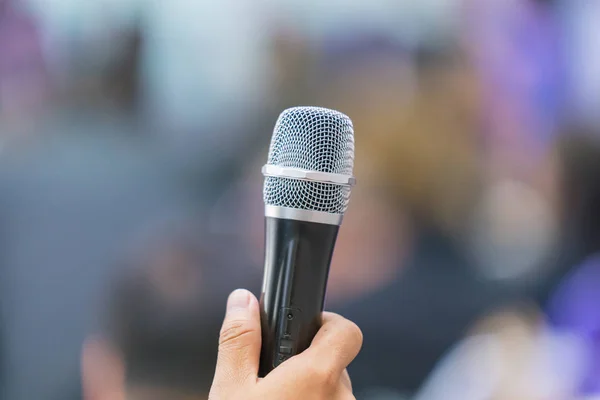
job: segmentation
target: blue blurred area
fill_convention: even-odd
[[[202,307],[197,320],[206,319],[207,347],[216,335],[226,294],[237,286],[247,286],[259,294],[263,245],[263,220],[260,167],[265,160],[272,127],[280,111],[292,105],[316,105],[339,109],[353,119],[357,137],[356,172],[358,183],[336,248],[328,292],[328,307],[354,320],[365,331],[365,348],[350,368],[358,399],[439,398],[440,388],[447,388],[444,398],[545,398],[588,394],[597,370],[578,355],[589,333],[576,324],[558,324],[545,312],[581,312],[555,304],[580,304],[566,288],[581,262],[598,251],[597,188],[600,66],[596,42],[600,16],[597,2],[572,0],[400,0],[344,1],[226,0],[211,2],[179,0],[0,0],[0,367],[0,387],[6,400],[81,398],[80,356],[85,337],[103,330],[105,308],[116,282],[128,275],[120,263],[133,246],[144,265],[159,257],[145,240],[151,231],[173,247],[188,240],[206,251],[198,260],[181,262],[201,275]],[[591,320],[598,317],[597,307],[582,307]],[[212,353],[208,352],[201,370],[210,372]],[[166,226],[185,232],[172,239]],[[164,323],[158,316],[151,329]],[[567,366],[555,360],[574,360]]]

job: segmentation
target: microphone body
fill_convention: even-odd
[[[297,107],[284,111],[280,116],[274,130],[267,163],[262,169],[265,179],[263,194],[265,203],[265,260],[263,282],[260,299],[262,342],[259,373],[262,378],[283,362],[308,348],[322,323],[322,314],[330,266],[338,231],[348,204],[351,188],[355,181],[352,175],[354,155],[354,140],[352,122],[347,116],[336,111],[314,107]]]
[[[266,249],[263,286],[260,301],[261,305],[262,345],[260,368],[260,375],[264,376],[288,358],[305,350],[310,344],[320,327],[329,270],[339,226],[304,221],[267,217],[265,222],[266,234]]]

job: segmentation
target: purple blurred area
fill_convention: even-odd
[[[600,268],[597,255],[586,261],[569,276],[561,286],[552,300],[549,316],[556,329],[575,332],[579,335],[587,350],[586,364],[587,372],[582,382],[582,388],[586,394],[596,394],[600,389],[600,316],[597,311],[598,299],[597,290],[600,279]]]
[[[600,46],[600,7],[592,0],[307,0],[224,0],[213,2],[178,0],[0,0],[0,399],[94,399],[81,376],[84,344],[98,335],[113,341],[126,365],[126,391],[154,386],[206,396],[212,377],[218,332],[227,293],[240,286],[260,295],[263,249],[262,165],[265,161],[273,125],[282,109],[302,104],[336,108],[352,117],[356,133],[356,187],[338,240],[328,287],[327,308],[354,320],[364,332],[364,349],[349,368],[357,399],[558,399],[600,394],[598,367],[598,321],[600,317],[596,255],[600,249],[600,184]]]

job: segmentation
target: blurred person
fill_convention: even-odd
[[[243,284],[243,273],[236,273],[226,280],[222,279],[225,267],[223,257],[218,254],[221,247],[209,237],[200,235],[194,230],[177,228],[176,231],[160,229],[157,234],[145,239],[118,269],[105,296],[106,304],[105,321],[101,324],[98,334],[91,336],[84,348],[82,363],[84,399],[109,399],[123,390],[127,399],[190,398],[207,399],[214,373],[219,329],[222,322],[222,309],[215,304],[223,304],[227,295],[226,286]]]
[[[479,112],[477,83],[468,62],[450,48],[445,52],[425,49],[414,55],[388,41],[375,39],[342,48],[323,61],[324,75],[322,98],[325,103],[338,108],[352,116],[357,138],[356,174],[368,180],[370,184],[392,193],[396,201],[415,218],[443,228],[446,232],[461,231],[476,193],[479,176],[479,139],[478,134]],[[357,91],[363,92],[364,96],[350,96]],[[334,69],[328,71],[328,60]],[[347,66],[343,71],[338,68],[343,64]]]
[[[463,39],[473,63],[480,88],[482,107],[482,166],[483,188],[476,205],[469,238],[471,253],[481,273],[489,279],[511,280],[516,285],[527,284],[551,273],[547,266],[553,257],[558,237],[558,222],[547,193],[543,187],[547,172],[544,164],[564,117],[565,93],[565,55],[556,12],[548,1],[500,1],[465,1],[465,19]]]
[[[347,67],[342,70],[334,67],[328,76],[325,64],[322,98],[326,106],[340,109],[352,117],[355,126],[357,147],[355,172],[360,182],[367,182],[367,193],[375,188],[383,192],[400,215],[405,216],[409,241],[404,242],[406,236],[398,236],[396,246],[404,256],[395,260],[396,274],[372,287],[354,300],[340,306],[338,310],[358,322],[365,333],[364,349],[350,368],[359,398],[365,398],[375,391],[389,391],[409,395],[417,391],[442,356],[463,336],[466,329],[490,311],[510,300],[527,295],[506,283],[487,279],[479,273],[465,243],[473,210],[480,193],[482,156],[479,130],[481,113],[478,84],[473,68],[457,48],[440,50],[423,49],[412,60],[403,49],[384,41],[370,41],[371,45],[348,46],[342,53],[332,53],[330,65]],[[369,262],[363,269],[370,270]],[[352,214],[352,201],[348,213]]]
[[[39,133],[39,140],[5,154],[0,159],[0,205],[2,260],[0,268],[0,311],[1,315],[0,364],[3,395],[12,400],[48,399],[65,400],[80,397],[79,358],[81,344],[99,317],[101,299],[107,288],[120,254],[139,233],[150,225],[166,220],[193,220],[202,209],[212,189],[198,180],[195,184],[203,187],[205,198],[197,197],[175,166],[151,146],[144,146],[128,137],[129,127],[92,118],[88,115],[68,122],[48,124]]]
[[[98,338],[89,340],[83,351],[83,364],[84,398],[93,400],[134,399],[208,399],[231,399],[243,397],[250,399],[294,399],[315,398],[348,400],[352,398],[351,384],[345,369],[359,351],[362,338],[359,330],[355,325],[339,316],[325,313],[323,327],[307,351],[291,359],[262,380],[258,380],[258,366],[261,341],[259,307],[258,301],[249,291],[238,290],[229,295],[227,313],[218,336],[223,312],[215,307],[214,288],[206,269],[211,261],[204,257],[190,257],[190,249],[167,246],[156,246],[126,270],[110,294],[109,320],[105,340]]]
[[[416,396],[414,400],[455,399],[467,400],[486,399],[502,400],[525,399],[560,399],[573,398],[574,387],[581,364],[582,353],[574,346],[575,342],[570,337],[556,334],[547,329],[543,315],[536,307],[518,305],[492,312],[476,322],[465,338],[459,342],[443,357]]]
[[[140,23],[141,3],[136,0],[100,0],[92,2],[83,2],[64,0],[49,2],[45,0],[19,0],[37,22],[44,38],[42,45],[48,61],[48,71],[59,90],[58,97],[64,95],[63,91],[72,91],[75,85],[80,91],[93,89],[97,91],[98,80],[103,79],[114,70],[121,61],[137,55],[130,45],[130,34],[137,33]],[[78,101],[91,101],[81,95]],[[99,100],[96,96],[91,95],[93,102]],[[102,88],[108,91],[115,88]]]
[[[76,135],[90,136],[84,127],[88,120],[107,130],[113,129],[126,136],[132,136],[144,132],[148,141],[150,135],[135,124],[139,122],[134,118],[139,94],[137,79],[141,39],[135,24],[132,29],[110,32],[118,45],[112,44],[114,52],[110,56],[98,50],[97,43],[85,42],[85,35],[75,35],[68,40],[56,41],[49,23],[29,1],[24,0],[21,7],[35,24],[37,35],[37,49],[43,57],[44,65],[44,73],[48,81],[43,103],[39,110],[31,110],[24,113],[21,124],[10,123],[10,118],[0,119],[5,139],[2,145],[13,150],[24,148],[26,153],[30,145],[36,146],[36,141],[43,140],[61,130],[72,132],[81,129]],[[18,76],[31,73],[27,64],[38,60],[31,55],[31,45],[21,39],[12,41],[21,50],[10,55],[7,59],[2,58],[0,64],[4,62],[15,67]],[[63,46],[67,46],[73,53],[64,54],[59,51]],[[27,78],[28,84],[37,85],[36,80]],[[100,62],[95,58],[104,54],[105,58]],[[60,63],[53,58],[60,53]]]
[[[137,123],[140,104],[139,70],[141,62],[141,51],[144,41],[143,32],[138,25],[132,25],[117,31],[110,32],[114,41],[119,43],[118,49],[113,49],[114,54],[107,55],[102,62],[91,59],[90,52],[95,57],[103,53],[93,44],[85,43],[79,48],[74,46],[72,57],[68,66],[69,79],[63,81],[57,98],[61,106],[56,112],[71,112],[75,113],[84,110],[92,110],[96,113],[103,112],[110,115],[114,118],[130,119]],[[149,132],[144,133],[149,136]]]

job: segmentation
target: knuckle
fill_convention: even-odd
[[[362,331],[354,322],[348,321],[349,325],[348,326],[348,331],[349,335],[353,342],[357,344],[359,346],[357,347],[362,347],[363,341],[363,335]]]
[[[223,326],[220,332],[219,341],[219,348],[230,348],[232,347],[237,348],[246,346],[248,341],[245,339],[250,337],[254,333],[252,328],[246,321],[238,320],[236,321],[231,321],[223,325]]]

